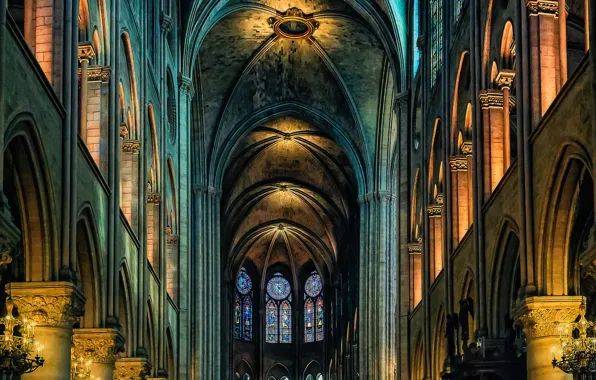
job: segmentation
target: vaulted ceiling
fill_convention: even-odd
[[[348,159],[338,144],[315,127],[299,119],[291,117],[283,117],[257,127],[241,140],[235,150],[224,180],[222,232],[229,245],[224,251],[229,252],[238,267],[248,258],[262,274],[277,264],[289,267],[295,273],[311,262],[323,273],[333,271],[338,251],[344,246],[350,223],[354,221],[355,179]]]

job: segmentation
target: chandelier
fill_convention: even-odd
[[[572,374],[584,375],[588,373],[596,372],[596,337],[594,333],[594,324],[585,318],[586,305],[583,300],[580,307],[579,321],[559,326],[559,338],[560,342],[559,346],[553,346],[552,351],[553,357],[552,364],[554,368],[558,368],[567,373]]]
[[[70,380],[89,380],[87,379],[95,380],[101,380],[100,378],[93,375],[91,375],[91,368],[92,360],[86,360],[82,357],[76,358],[75,353],[74,346],[71,350],[71,369]]]
[[[34,341],[34,335],[35,323],[24,318],[14,317],[13,314],[14,303],[9,296],[6,301],[7,313],[5,317],[0,318],[0,324],[3,328],[0,335],[0,373],[6,375],[11,375],[16,376],[32,372],[44,364],[43,353],[42,355],[43,347],[39,343]],[[35,357],[32,356],[35,350]]]

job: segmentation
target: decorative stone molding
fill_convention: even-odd
[[[582,296],[536,296],[526,298],[523,303],[516,308],[513,313],[516,319],[520,321],[523,327],[523,331],[527,339],[532,339],[559,335],[559,326],[575,321],[579,314],[579,308],[583,298]]]
[[[88,68],[88,82],[94,82],[99,81],[103,83],[109,83],[111,76],[111,68],[107,66],[92,66]]]
[[[495,81],[499,86],[502,89],[507,88],[511,88],[511,86],[515,77],[515,71],[513,70],[509,70],[503,69],[498,73],[496,78]]]
[[[437,195],[435,199],[436,204],[441,205],[443,205],[444,201],[444,197],[442,193],[441,193],[437,194]]]
[[[96,57],[96,53],[94,48],[91,42],[80,42],[78,46],[78,58],[79,62],[87,61],[88,62]]]
[[[407,247],[408,249],[408,253],[411,254],[421,254],[422,250],[422,244],[418,242],[414,243],[408,243]]]
[[[427,207],[427,212],[429,217],[436,217],[441,216],[442,212],[442,206],[438,204],[432,204]]]
[[[119,132],[120,138],[125,139],[128,135],[128,129],[127,125],[123,123],[123,124],[120,125],[120,129]]]
[[[180,91],[184,94],[188,95],[191,99],[194,95],[194,87],[191,78],[188,77],[181,74],[180,74],[178,78]]]
[[[125,140],[122,146],[122,150],[124,153],[139,154],[140,150],[140,141],[138,140]]]
[[[466,155],[472,155],[473,151],[473,145],[471,141],[464,141],[461,146],[460,149],[461,154]]]
[[[177,235],[170,234],[166,234],[166,244],[171,245],[175,245],[179,243],[179,236]]]
[[[275,34],[281,37],[289,39],[300,39],[310,37],[319,26],[319,22],[314,20],[312,14],[306,16],[300,8],[293,7],[283,12],[277,12],[276,16],[268,18],[268,23],[273,29]]]
[[[467,171],[468,169],[468,160],[467,156],[461,156],[457,155],[459,156],[451,156],[449,159],[449,164],[451,171]]]
[[[172,28],[173,23],[172,21],[172,17],[164,12],[162,12],[161,15],[160,19],[160,23],[161,31],[165,34],[169,32]]]
[[[69,282],[14,282],[6,285],[7,291],[11,295],[20,315],[35,322],[37,326],[70,327],[78,321],[78,317],[82,315],[85,302],[85,298],[78,288]]]
[[[122,334],[117,329],[103,328],[97,328],[93,329],[73,329],[73,356],[76,358],[83,358],[86,360],[90,360],[95,363],[100,363],[113,365],[118,358],[118,354],[124,350],[124,344],[125,340]]]
[[[114,380],[146,380],[151,371],[151,367],[147,359],[143,358],[120,358],[115,362]]]
[[[389,202],[394,200],[396,196],[392,193],[388,191],[374,191],[363,195],[358,198],[358,203],[361,204],[368,203],[376,201],[387,201]]]
[[[147,196],[148,197],[147,201],[148,203],[157,205],[160,204],[161,200],[161,194],[159,193],[153,192],[149,192]]]
[[[504,99],[502,91],[496,90],[485,90],[480,92],[478,96],[481,106],[484,109],[494,108],[503,109]]]
[[[221,190],[216,189],[215,187],[209,186],[202,186],[198,185],[193,187],[193,193],[194,195],[198,195],[205,194],[214,195],[217,197],[221,197],[222,193]]]
[[[529,16],[536,16],[540,14],[544,14],[554,16],[558,16],[559,10],[558,1],[554,0],[528,0],[526,3],[526,7],[528,8]]]

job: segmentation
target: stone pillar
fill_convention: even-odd
[[[496,82],[503,92],[503,143],[504,147],[503,162],[504,166],[503,170],[504,174],[509,168],[511,161],[511,137],[510,114],[510,89],[515,76],[515,70],[503,70],[497,74]]]
[[[102,380],[110,380],[114,378],[114,368],[118,353],[124,350],[124,338],[118,330],[109,328],[94,328],[90,329],[73,329],[73,348],[71,360],[77,360],[81,358],[85,361],[91,361],[91,375]]]
[[[360,211],[360,258],[358,329],[358,357],[359,373],[356,377],[362,379],[387,380],[395,378],[398,370],[397,361],[397,344],[396,340],[397,320],[395,314],[397,307],[397,280],[394,274],[398,273],[397,262],[397,244],[395,230],[395,199],[393,193],[378,190],[359,197]]]
[[[444,265],[443,260],[443,223],[442,216],[443,204],[442,195],[438,195],[434,203],[427,206],[427,213],[429,221],[429,229],[428,233],[429,239],[429,251],[428,260],[430,267],[430,280],[432,283],[442,270]]]
[[[526,298],[523,303],[514,310],[514,315],[522,324],[527,344],[527,370],[528,380],[572,380],[573,376],[565,373],[559,369],[552,366],[552,347],[559,344],[559,336],[558,327],[562,324],[571,323],[578,317],[580,305],[583,297],[579,296],[536,296]]]
[[[84,140],[90,153],[103,175],[107,177],[107,162],[108,118],[108,99],[109,83],[111,75],[111,68],[104,66],[92,66],[88,68],[87,83],[87,92],[86,113],[85,117],[86,123],[85,127],[86,133],[86,138]],[[83,114],[83,110],[81,110],[81,115]]]
[[[90,60],[95,59],[95,51],[92,44],[88,41],[83,43],[79,43],[78,50],[78,59],[81,67],[80,84],[80,89],[79,93],[80,97],[80,103],[79,107],[80,115],[80,123],[79,132],[81,137],[86,144],[87,140],[87,114],[88,92],[88,69]]]
[[[72,324],[77,321],[77,316],[81,315],[85,301],[84,297],[76,287],[70,282],[18,282],[7,285],[7,291],[12,297],[20,316],[35,321],[35,338],[43,347],[44,366],[29,374],[23,375],[22,379],[61,380],[69,378],[70,374],[71,341],[72,335]]]
[[[114,375],[113,380],[146,380],[151,372],[151,367],[147,359],[143,358],[121,358],[116,361],[115,366]]]
[[[484,179],[484,199],[486,201],[503,176],[504,161],[503,134],[503,91],[495,90],[480,91],[479,99],[482,109],[483,120],[482,124],[483,130],[483,157]]]
[[[122,191],[121,198],[121,208],[129,223],[131,228],[138,233],[137,229],[138,221],[138,196],[139,188],[138,184],[139,164],[139,156],[141,144],[139,140],[124,140],[122,147],[121,174],[121,187]]]
[[[468,161],[468,157],[464,155],[458,155],[449,157],[449,165],[451,173],[451,197],[452,205],[451,209],[452,225],[452,233],[453,247],[456,247],[466,233],[471,222],[469,211],[472,205],[469,203],[471,188]]]

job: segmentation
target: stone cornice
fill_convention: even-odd
[[[536,16],[542,14],[554,16],[558,16],[559,10],[558,1],[554,0],[529,0],[526,2],[526,6],[528,9],[529,16]]]
[[[358,202],[359,204],[370,203],[370,202],[381,201],[386,201],[390,202],[394,200],[396,196],[392,193],[388,191],[373,191],[360,196],[359,195]]]
[[[97,328],[93,329],[74,329],[72,341],[73,343],[73,351],[72,353],[75,358],[82,358],[86,361],[89,360],[95,363],[114,364],[118,358],[118,354],[124,350],[124,346],[125,340],[122,334],[116,329],[104,328]]]
[[[109,83],[111,76],[111,68],[107,66],[92,66],[88,68],[88,81],[92,82],[96,81],[100,81],[103,83]]]
[[[114,379],[117,380],[145,380],[150,373],[151,367],[147,359],[143,358],[122,358],[117,360],[115,364]]]
[[[412,243],[408,243],[407,247],[408,249],[408,253],[413,255],[420,254],[421,254],[422,250],[422,244],[419,242],[414,242]]]
[[[503,92],[499,90],[484,90],[479,93],[478,98],[480,102],[482,108],[485,109],[494,108],[503,109],[504,99]]]
[[[582,296],[537,296],[527,298],[514,310],[513,314],[516,319],[520,321],[523,327],[523,331],[527,339],[533,339],[542,337],[555,336],[559,335],[559,327],[563,324],[574,322],[579,314],[579,308],[583,298]]]
[[[453,156],[449,157],[449,164],[451,171],[467,171],[468,169],[468,160],[467,156],[461,155],[457,155],[459,156]]]
[[[86,61],[88,62],[96,57],[96,53],[94,48],[91,42],[80,42],[78,46],[78,58],[79,62]]]
[[[429,217],[440,217],[442,213],[442,205],[436,204],[432,204],[428,206],[427,207],[427,212]]]
[[[140,150],[140,141],[138,140],[125,140],[122,146],[122,150],[124,153],[139,154]]]
[[[157,205],[160,204],[161,200],[161,194],[156,192],[148,192],[147,195],[147,201],[149,204],[153,204]]]
[[[69,327],[78,321],[78,317],[82,315],[85,303],[85,298],[78,288],[69,282],[14,282],[6,285],[7,291],[12,297],[20,315],[34,321],[38,326]]]

